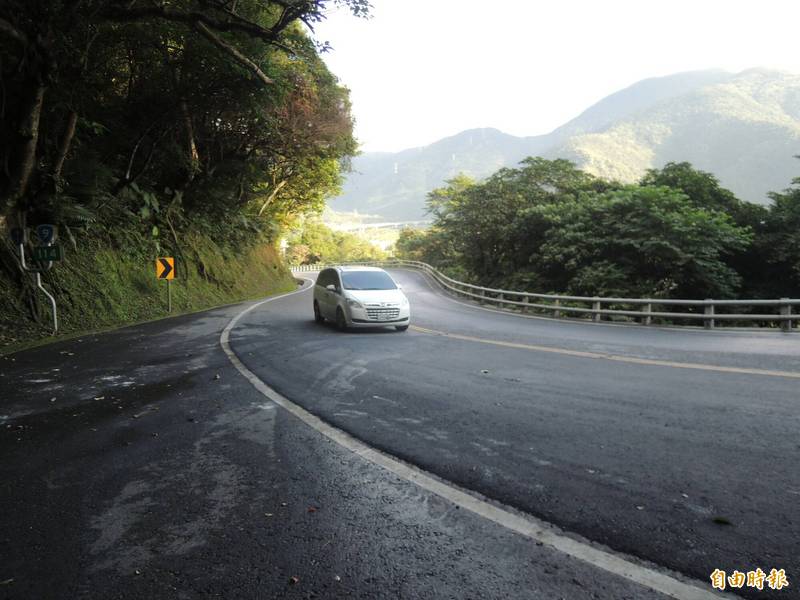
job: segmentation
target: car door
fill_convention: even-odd
[[[325,290],[326,298],[328,305],[327,307],[328,311],[327,315],[329,319],[335,319],[337,307],[340,299],[341,285],[338,272],[332,269],[331,269],[326,280],[326,286],[331,284],[335,286],[337,291]]]
[[[325,269],[319,275],[316,286],[315,293],[322,315],[329,319],[335,317],[335,294],[329,290],[326,289],[328,285],[335,284],[335,272],[330,269]]]
[[[328,296],[325,288],[327,284],[329,271],[328,269],[324,269],[320,273],[317,279],[314,291],[314,297],[317,302],[323,317],[328,317]]]

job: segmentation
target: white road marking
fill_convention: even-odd
[[[553,525],[528,515],[523,515],[481,499],[429,473],[373,448],[343,431],[330,425],[277,392],[246,367],[232,349],[229,335],[241,318],[266,303],[308,291],[310,286],[298,290],[258,302],[245,309],[233,318],[221,333],[220,345],[232,364],[262,395],[283,408],[332,441],[391,473],[456,505],[530,539],[544,544],[589,564],[653,590],[680,600],[706,600],[735,597],[712,592],[708,583],[685,581],[674,575],[645,566],[632,559],[566,535]]]

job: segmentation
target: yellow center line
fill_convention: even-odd
[[[617,362],[707,371],[800,379],[800,372],[723,366],[698,363],[690,363],[641,358],[585,351],[573,350],[562,348],[503,341],[440,331],[412,325],[411,329],[421,333],[454,339],[503,347],[571,356],[582,358],[599,359]]]

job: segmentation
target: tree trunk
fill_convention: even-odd
[[[76,129],[78,117],[77,113],[73,110],[69,114],[66,127],[62,138],[57,159],[53,169],[53,179],[57,181],[61,176],[62,169],[69,151]]]
[[[17,132],[20,139],[18,163],[12,176],[9,198],[10,202],[15,202],[24,196],[27,191],[29,183],[37,162],[36,152],[38,143],[40,119],[43,105],[46,86],[42,83],[37,81],[31,92]]]
[[[187,101],[181,96],[180,105],[181,112],[184,120],[185,131],[187,138],[187,150],[189,154],[193,172],[199,163],[199,155],[195,140],[194,129]]]

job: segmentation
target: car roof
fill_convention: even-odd
[[[381,272],[384,271],[382,268],[369,266],[357,265],[343,265],[341,266],[333,267],[337,270],[341,272],[358,271],[377,271]]]

